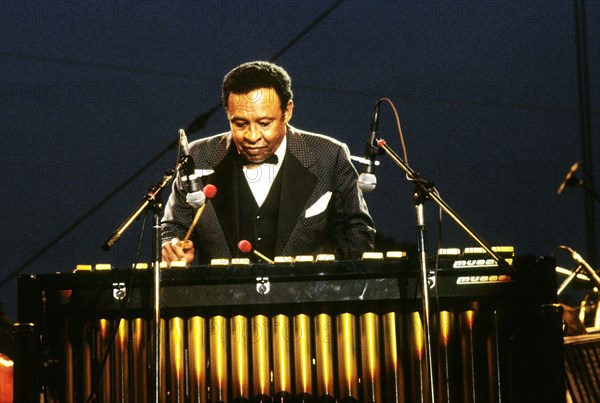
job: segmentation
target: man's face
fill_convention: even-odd
[[[293,103],[289,101],[284,113],[281,109],[279,96],[272,88],[262,88],[243,94],[230,94],[227,106],[227,115],[233,135],[234,142],[239,153],[243,154],[250,162],[260,163],[273,154],[281,143],[286,133],[286,125],[292,117]]]

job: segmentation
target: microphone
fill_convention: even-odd
[[[186,198],[186,202],[191,206],[195,208],[201,207],[205,202],[205,195],[200,187],[199,179],[195,173],[195,163],[189,152],[189,144],[184,130],[179,128],[179,139],[181,148],[183,153],[187,158],[183,170],[185,175],[182,176],[182,180],[185,184],[187,193]]]
[[[365,148],[364,160],[362,169],[358,179],[358,185],[362,192],[370,192],[375,189],[377,182],[375,174],[376,158],[379,152],[379,147],[374,143],[377,137],[379,108],[382,100],[379,99],[376,104],[375,108],[373,112],[370,130],[367,142]]]
[[[274,264],[274,261],[270,259],[261,253],[255,250],[254,250],[252,245],[249,241],[245,240],[240,240],[238,243],[238,249],[244,253],[247,253],[252,252],[256,255],[261,258],[265,261],[271,264]]]
[[[581,161],[577,161],[576,163],[572,165],[569,171],[560,185],[557,191],[557,194],[560,195],[563,191],[567,185],[572,186],[578,185],[579,186],[582,182],[576,178],[573,177],[574,174],[578,169],[581,163]]]

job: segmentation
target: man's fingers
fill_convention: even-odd
[[[172,243],[165,243],[163,246],[162,250],[162,254],[163,260],[167,261],[168,262],[181,259],[184,255],[183,250],[176,245]]]
[[[174,261],[185,261],[188,265],[193,261],[195,252],[194,245],[192,241],[181,241],[178,239],[173,239],[169,242],[163,244],[162,249],[162,260],[169,265]]]
[[[193,248],[194,247],[193,242],[189,240],[184,240],[186,241],[181,241],[176,244],[184,250],[188,250]]]

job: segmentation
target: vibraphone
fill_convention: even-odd
[[[421,328],[418,265],[408,259],[375,261],[334,262],[215,267],[209,266],[162,270],[161,295],[161,402],[427,402],[432,400],[423,353],[425,338]],[[552,258],[516,257],[509,271],[486,259],[455,259],[442,263],[432,290],[435,391],[437,401],[476,402],[565,401],[560,307],[555,305],[556,283]],[[34,390],[34,399],[43,393],[48,402],[139,402],[151,400],[154,382],[153,357],[153,290],[151,270],[134,269],[23,276],[19,277],[19,314],[22,355],[31,357],[17,366],[15,385]]]

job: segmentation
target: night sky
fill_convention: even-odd
[[[150,260],[152,215],[136,222],[108,253],[100,248],[109,235],[134,211],[150,187],[161,180],[177,159],[177,133],[219,103],[222,76],[233,67],[246,61],[276,59],[293,77],[295,108],[292,126],[333,136],[347,144],[353,154],[362,156],[375,101],[388,96],[398,109],[411,167],[436,185],[443,199],[490,245],[513,245],[519,255],[549,255],[557,245],[568,245],[586,257],[586,229],[583,188],[568,188],[559,196],[555,192],[571,166],[583,157],[579,113],[574,9],[571,1],[342,1],[322,18],[335,1],[4,1],[0,1],[1,158],[1,207],[0,302],[12,320],[16,321],[17,271],[26,274],[72,271],[77,264],[109,263],[124,268],[134,261],[141,232],[141,261]],[[414,187],[388,157],[381,156],[376,191],[365,195],[377,229],[386,242],[385,247],[415,243],[415,216],[411,196]],[[596,183],[600,177],[600,73],[600,1],[586,1],[592,133]],[[379,133],[400,155],[402,151],[391,108],[381,105]],[[463,248],[475,244],[445,215],[442,221],[442,246]],[[202,128],[187,135],[192,140],[227,130],[224,110],[218,107]],[[434,202],[425,203],[430,252],[435,249],[439,213]],[[573,268],[572,260],[561,255],[559,264]],[[596,228],[600,228],[600,211],[596,208]]]

